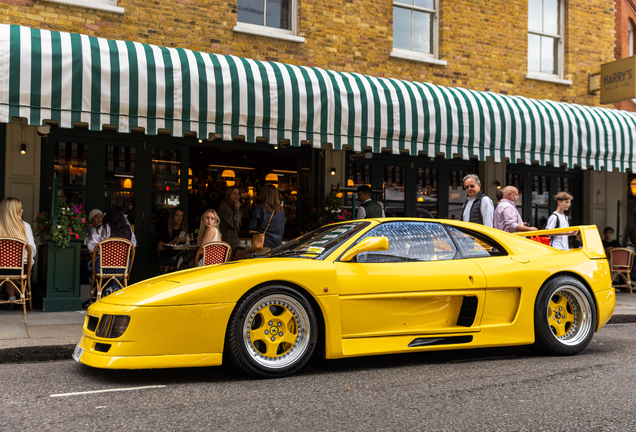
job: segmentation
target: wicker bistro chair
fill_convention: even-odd
[[[631,272],[634,259],[634,253],[631,249],[625,248],[614,248],[609,251],[610,257],[610,264],[612,283],[615,288],[629,288],[629,292],[633,294],[631,278]],[[625,283],[619,284],[615,284],[614,281],[617,275]]]
[[[17,304],[21,304],[23,308],[23,314],[26,315],[26,301],[29,301],[29,308],[32,312],[31,277],[31,265],[32,253],[28,243],[23,240],[12,237],[0,237],[0,270],[7,271],[14,273],[9,275],[0,275],[0,287],[4,285],[12,284],[20,294],[20,298],[15,300],[0,300],[0,304],[10,303]],[[26,274],[24,268],[25,256],[26,256],[27,267]]]
[[[101,300],[102,291],[110,281],[114,281],[122,288],[126,287],[129,278],[135,255],[135,249],[131,241],[121,238],[111,237],[98,243],[93,252],[93,280],[91,288],[91,299]],[[123,278],[123,285],[119,280],[118,278]],[[95,264],[99,262],[99,266]]]
[[[217,241],[208,243],[200,247],[197,252],[195,258],[195,262],[197,266],[201,257],[202,260],[202,266],[225,263],[229,260],[231,252],[231,248],[229,244],[221,241]]]

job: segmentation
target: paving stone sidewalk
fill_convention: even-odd
[[[75,345],[79,340],[87,311],[73,312],[42,312],[41,310],[27,311],[26,316],[22,314],[22,310],[6,311],[0,310],[0,363],[13,362],[21,362],[70,358]],[[628,292],[618,292],[615,311],[610,323],[614,324],[627,323],[636,323],[636,295]]]

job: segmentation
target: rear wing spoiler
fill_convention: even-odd
[[[578,231],[581,235],[582,247],[582,251],[591,259],[599,259],[606,258],[605,252],[599,232],[595,225],[589,225],[585,226],[581,226],[567,227],[554,229],[533,231],[516,232],[513,234],[524,237],[545,236],[562,235],[566,233],[573,233]]]

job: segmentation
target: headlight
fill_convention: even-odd
[[[121,336],[125,331],[129,324],[130,320],[130,316],[116,315],[103,315],[100,320],[95,334],[97,337],[110,338],[116,338]]]

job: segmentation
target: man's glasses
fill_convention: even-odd
[[[476,187],[476,185],[467,185],[466,184],[465,189],[471,189]]]

